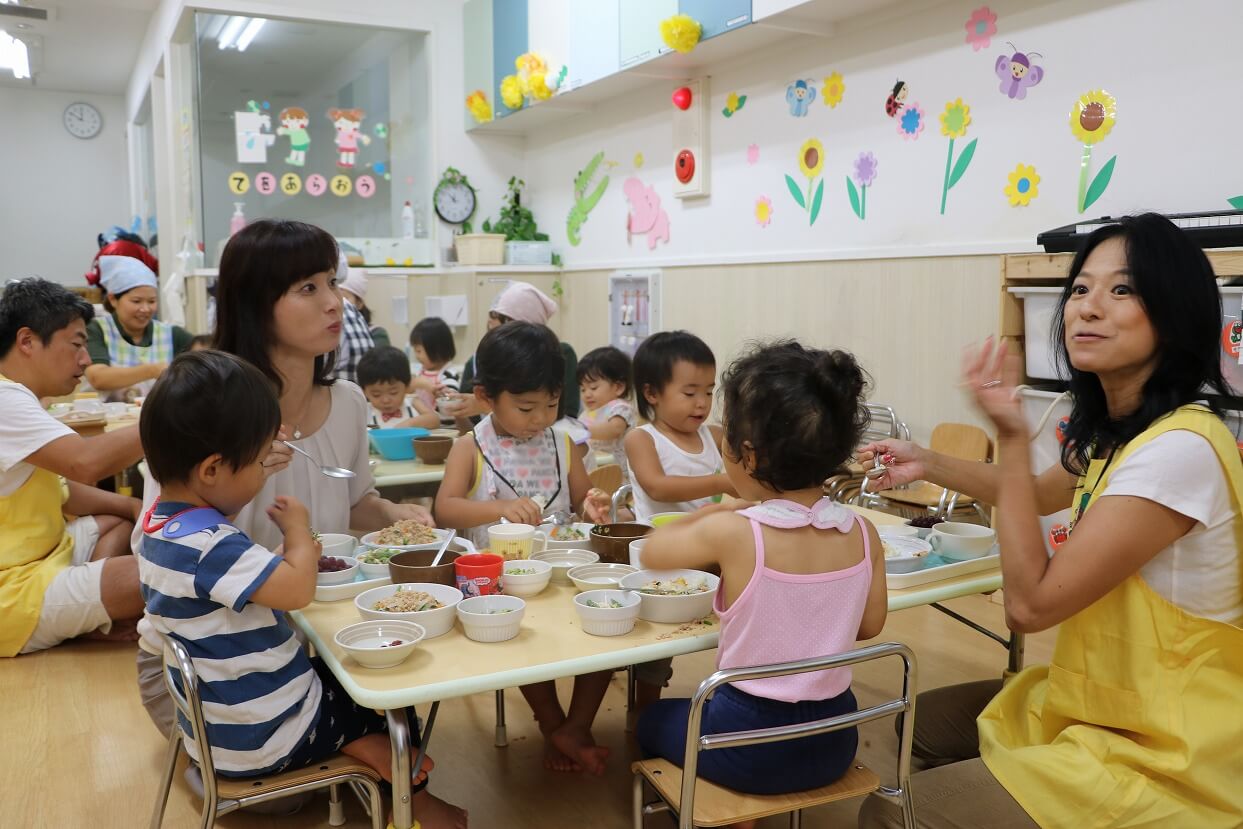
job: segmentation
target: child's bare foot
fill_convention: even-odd
[[[140,637],[137,631],[137,620],[113,621],[107,634],[98,630],[85,634],[81,638],[86,640],[105,641],[126,641],[131,642],[138,641]]]
[[[541,731],[544,737],[544,766],[547,770],[562,772],[578,772],[583,769],[563,752],[553,741],[553,734],[557,731],[557,727],[545,729],[541,723]]]
[[[412,810],[415,817],[424,829],[468,829],[468,813],[463,809],[447,802],[431,794],[426,789],[415,794],[412,799]]]
[[[595,776],[603,775],[610,750],[606,747],[597,745],[589,729],[574,725],[567,721],[548,735],[548,741],[583,770]]]

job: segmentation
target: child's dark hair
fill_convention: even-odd
[[[653,414],[652,405],[646,400],[645,393],[659,394],[672,378],[674,365],[681,360],[696,366],[716,366],[715,358],[711,350],[703,340],[687,331],[679,330],[670,332],[659,332],[648,337],[639,346],[633,359],[633,384],[636,394],[637,407],[641,416],[650,421]]]
[[[849,352],[808,349],[793,340],[758,345],[730,365],[723,378],[724,442],[732,458],[743,458],[747,449],[755,465],[751,477],[779,492],[817,487],[839,470],[856,450],[869,417],[863,395],[870,380]]]
[[[261,371],[238,357],[221,351],[203,350],[179,355],[162,374],[142,406],[139,426],[141,442],[151,474],[160,484],[181,483],[189,480],[195,467],[208,457],[218,453],[235,470],[253,462],[268,450],[280,427],[281,415],[276,389]]]
[[[519,394],[542,390],[556,395],[562,392],[565,380],[565,358],[557,336],[546,326],[519,321],[512,321],[489,331],[480,342],[475,354],[476,381],[485,391],[489,397],[495,399],[503,392]]]
[[[576,371],[576,380],[580,385],[586,380],[602,380],[612,383],[619,383],[623,385],[622,398],[629,398],[632,386],[632,370],[630,357],[612,345],[591,350],[579,360]]]
[[[188,349],[194,349],[199,346],[200,349],[206,349],[211,347],[214,337],[210,334],[200,334],[192,337],[189,344]]]
[[[408,358],[400,349],[390,346],[379,346],[367,351],[360,359],[356,368],[356,375],[359,386],[363,388],[379,383],[398,382],[408,386],[411,380],[411,372]]]
[[[456,348],[452,331],[446,322],[438,317],[428,317],[419,321],[411,331],[409,340],[412,347],[421,346],[431,362],[443,364],[450,362],[456,355]]]

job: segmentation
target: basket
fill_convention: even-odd
[[[505,243],[505,254],[506,264],[513,265],[552,265],[552,247],[550,242],[544,241],[513,241]]]
[[[503,265],[505,260],[505,234],[463,234],[455,237],[455,247],[459,264],[468,265]]]

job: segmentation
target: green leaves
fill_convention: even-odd
[[[817,185],[811,206],[809,224],[814,224],[817,218],[821,208],[824,188],[824,182],[822,178]]]
[[[1236,209],[1243,210],[1243,195],[1227,199],[1232,207]]]
[[[1116,154],[1097,172],[1088,189],[1080,212],[1089,207],[1103,195],[1111,179],[1116,160]]]
[[[806,209],[806,202],[800,187],[791,176],[787,174],[785,178],[789,191],[800,208]]]
[[[978,139],[973,139],[963,151],[954,166],[949,178],[947,188],[952,188],[959,180],[966,171],[973,158]]]
[[[856,216],[862,219],[861,205],[858,191],[852,178],[847,174],[846,181],[851,207]]]

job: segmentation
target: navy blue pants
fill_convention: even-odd
[[[843,776],[855,758],[858,742],[857,729],[852,728],[821,735],[762,745],[701,751],[698,758],[698,777],[742,793],[765,795],[785,794],[828,785]],[[700,735],[796,724],[857,711],[856,699],[850,689],[831,699],[791,703],[753,696],[724,684],[705,705]],[[635,734],[645,757],[660,757],[681,766],[684,756],[690,699],[667,699],[653,704],[643,712]]]

